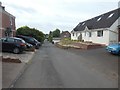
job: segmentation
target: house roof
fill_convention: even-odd
[[[70,35],[69,31],[62,31],[61,35],[62,34],[64,34],[69,33]]]
[[[85,30],[86,26],[89,30],[94,29],[105,28],[109,28],[120,16],[120,8],[116,9],[112,11],[108,12],[98,16],[85,21],[79,23],[73,30],[76,31],[81,31]]]
[[[1,8],[3,13],[7,14],[7,15],[12,17],[15,18],[15,16],[14,16],[5,10],[5,6],[2,6],[2,3],[0,1],[0,10]]]

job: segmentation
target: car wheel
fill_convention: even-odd
[[[13,53],[17,54],[20,53],[20,49],[16,47],[16,48],[13,49]]]
[[[39,49],[39,48],[38,44],[35,48],[38,49]]]
[[[118,55],[120,55],[120,51],[119,50]]]

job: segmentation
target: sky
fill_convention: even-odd
[[[10,13],[16,17],[16,29],[22,26],[26,26],[26,25],[32,28],[35,28],[41,31],[46,34],[47,34],[51,31],[54,31],[55,29],[59,29],[62,31],[69,31],[69,32],[73,30],[78,24],[79,23],[97,16],[115,9],[118,8],[118,4],[119,0],[0,0],[1,1],[3,6],[5,6],[5,10]]]

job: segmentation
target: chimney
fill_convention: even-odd
[[[0,8],[1,6],[4,11],[6,9],[4,8],[6,7],[2,6],[2,2],[0,2]]]

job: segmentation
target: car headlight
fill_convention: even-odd
[[[117,48],[112,48],[112,50],[117,50]]]

